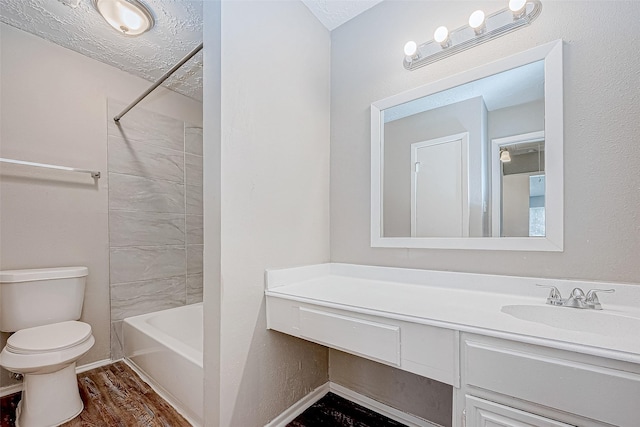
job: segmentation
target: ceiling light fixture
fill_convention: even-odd
[[[151,29],[154,25],[154,19],[149,9],[143,4],[137,0],[93,0],[95,6],[98,11],[109,24],[120,33],[129,36],[137,36]]]
[[[489,15],[480,10],[473,12],[469,18],[468,24],[449,32],[445,26],[437,27],[432,40],[417,46],[415,53],[411,56],[405,54],[404,67],[408,70],[413,70],[481,44],[531,24],[540,14],[542,10],[541,0],[505,0],[508,6]]]

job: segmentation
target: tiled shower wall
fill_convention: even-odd
[[[128,317],[202,301],[203,278],[202,271],[203,236],[202,179],[202,129],[176,119],[147,111],[139,107],[133,109],[117,124],[111,119],[126,105],[109,99],[108,132],[109,227],[111,320],[111,358],[116,359],[122,358],[122,320]]]

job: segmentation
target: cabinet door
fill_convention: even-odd
[[[463,348],[464,383],[470,388],[496,393],[536,405],[585,418],[603,424],[634,427],[640,426],[637,410],[640,399],[640,373],[637,364],[614,365],[612,361],[600,358],[583,356],[569,352],[524,344],[481,337],[465,336]]]
[[[570,427],[571,425],[502,405],[472,396],[465,395],[466,411],[466,427]]]

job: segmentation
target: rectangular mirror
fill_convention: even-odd
[[[562,41],[556,41],[371,104],[372,146],[371,163],[371,246],[378,247],[558,251],[563,250],[563,150]]]

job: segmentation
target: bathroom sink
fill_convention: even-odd
[[[636,336],[640,328],[640,318],[631,317],[607,312],[606,310],[592,310],[563,307],[556,307],[549,305],[507,305],[502,307],[501,311],[518,319],[545,325],[560,329],[603,335],[623,335]]]

